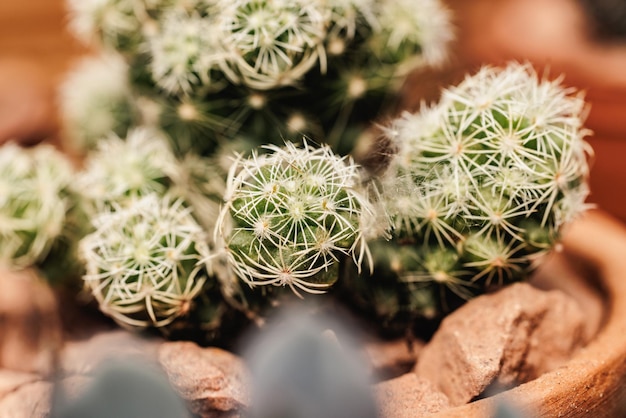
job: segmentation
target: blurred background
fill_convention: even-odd
[[[449,62],[444,67],[414,75],[405,89],[406,96],[401,108],[415,108],[423,100],[435,100],[441,88],[459,81],[465,73],[474,71],[485,63],[498,64],[513,59],[532,62],[540,72],[552,77],[564,74],[564,83],[585,91],[590,107],[587,126],[595,133],[588,139],[595,151],[592,164],[591,182],[592,192],[590,200],[604,210],[626,221],[626,38],[626,0],[445,0],[455,16],[457,38]],[[59,82],[75,60],[90,52],[65,30],[64,0],[0,1],[0,143],[12,138],[33,144],[45,138],[61,145],[55,95]]]

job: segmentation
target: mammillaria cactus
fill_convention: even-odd
[[[359,191],[361,179],[355,165],[349,159],[336,156],[328,147],[313,148],[306,143],[300,149],[290,142],[283,147],[267,146],[269,154],[255,155],[246,160],[240,160],[234,165],[227,182],[226,203],[221,213],[217,231],[225,242],[228,257],[237,276],[251,286],[288,286],[298,295],[300,290],[311,293],[323,293],[338,279],[338,263],[342,257],[350,257],[359,268],[366,262],[369,255],[362,228],[366,218],[373,216],[373,209],[364,194]]]
[[[79,175],[76,186],[83,198],[86,211],[92,215],[110,210],[114,206],[123,207],[126,202],[153,193],[164,195],[180,176],[180,165],[172,152],[166,139],[157,131],[147,128],[136,128],[131,130],[125,139],[112,135],[98,142],[98,148],[88,155],[85,165],[85,169]]]
[[[101,214],[94,222],[96,230],[81,241],[80,254],[86,265],[85,283],[99,303],[101,310],[123,325],[133,327],[143,327],[150,326],[161,327],[190,312],[193,301],[208,280],[215,280],[211,275],[210,255],[205,233],[190,214],[190,209],[184,205],[182,200],[152,194],[134,200],[125,207],[113,212]]]
[[[22,268],[42,263],[54,245],[58,244],[63,235],[68,213],[72,205],[70,198],[70,187],[73,170],[70,162],[58,151],[50,145],[43,145],[30,149],[23,148],[13,143],[7,143],[0,148],[0,260],[11,267]]]
[[[445,308],[446,297],[454,294],[462,299],[525,277],[538,257],[553,246],[559,235],[560,228],[585,209],[585,199],[588,193],[585,130],[582,126],[584,102],[580,96],[560,86],[558,81],[541,80],[529,65],[511,64],[503,69],[486,67],[457,86],[446,90],[440,103],[417,114],[406,114],[392,122],[384,132],[392,155],[389,169],[381,177],[382,199],[394,223],[392,243],[380,242],[372,245],[377,271],[391,281],[371,279],[370,283],[375,289],[361,289],[391,306],[381,307],[380,311],[395,315],[412,303],[406,298],[421,299],[424,311],[434,315],[434,307]],[[442,301],[431,301],[418,295],[431,295]]]
[[[386,100],[395,94],[407,71],[420,65],[441,63],[452,32],[448,13],[438,0],[403,1],[341,0],[288,1],[244,0],[185,1],[111,0],[71,0],[69,4],[71,13],[70,26],[84,39],[95,38],[107,48],[119,51],[130,64],[130,79],[134,123],[152,125],[168,133],[177,152],[185,153],[191,150],[205,154],[213,153],[218,146],[238,138],[245,138],[252,149],[261,145],[264,138],[280,138],[289,135],[312,135],[316,140],[330,143],[341,154],[349,153],[360,134],[374,118],[378,117]]]

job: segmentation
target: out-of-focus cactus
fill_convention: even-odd
[[[50,145],[42,145],[29,149],[22,148],[14,143],[9,143],[0,147],[0,260],[13,268],[23,268],[43,263],[53,247],[63,239],[68,214],[72,206],[70,198],[73,170],[70,161]]]
[[[357,168],[351,160],[334,155],[328,147],[313,148],[306,143],[300,149],[290,142],[282,148],[267,146],[268,154],[254,155],[246,160],[238,160],[234,165],[227,182],[226,201],[216,231],[225,243],[226,254],[236,275],[250,286],[266,286],[289,287],[295,292],[323,293],[338,279],[338,265],[342,258],[351,258],[359,269],[366,263],[369,255],[362,228],[368,217],[372,218],[373,210],[366,196],[359,189],[361,180]]]
[[[164,326],[191,311],[194,299],[208,280],[215,280],[211,275],[210,255],[206,234],[193,218],[182,200],[150,194],[140,199],[132,200],[125,207],[113,212],[101,214],[94,222],[95,230],[80,242],[80,254],[86,265],[85,283],[97,300],[101,310],[123,325],[133,327]]]
[[[151,124],[169,134],[178,153],[193,150],[208,155],[224,142],[239,138],[250,141],[253,148],[262,145],[266,139],[305,134],[330,144],[342,155],[350,152],[360,135],[397,91],[407,72],[417,66],[440,64],[446,56],[446,46],[452,35],[449,13],[438,0],[401,1],[343,0],[286,1],[244,0],[184,1],[138,0],[70,0],[70,26],[80,37],[97,39],[108,48],[120,52],[131,66],[130,82],[133,96],[134,123]]]
[[[119,55],[112,53],[104,53],[99,56],[84,58],[67,76],[60,88],[60,98],[61,114],[64,120],[65,135],[70,141],[71,147],[79,151],[94,148],[97,142],[113,133],[123,138],[137,117],[136,110],[132,102],[128,66]]]
[[[588,166],[586,160],[587,145],[583,138],[588,132],[583,128],[584,102],[580,95],[562,87],[559,82],[540,79],[529,65],[511,64],[503,69],[486,67],[457,86],[444,91],[441,103],[416,114],[406,114],[392,122],[384,131],[391,155],[390,166],[380,178],[382,201],[392,219],[394,240],[371,245],[376,263],[374,277],[368,282],[372,287],[361,286],[361,297],[364,301],[379,300],[378,311],[393,316],[413,307],[410,300],[421,299],[424,306],[415,313],[430,316],[447,308],[446,302],[452,299],[464,299],[525,277],[541,254],[550,249],[558,238],[561,227],[586,208]],[[435,296],[435,301],[424,298],[423,294]]]
[[[98,213],[109,211],[114,207],[124,207],[127,202],[152,193],[164,195],[180,176],[181,166],[172,152],[166,139],[157,131],[146,128],[138,128],[130,131],[126,139],[122,139],[116,136],[111,136],[98,142],[98,149],[88,155],[84,169],[77,178],[76,187],[82,196],[85,209],[90,215],[94,216]]]

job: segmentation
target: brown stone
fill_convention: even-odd
[[[20,372],[4,369],[0,369],[0,399],[1,399],[8,394],[16,390],[21,386],[41,380],[41,376],[36,374]]]
[[[19,371],[46,374],[52,372],[52,363],[56,350],[60,349],[62,338],[61,326],[53,293],[47,284],[37,276],[33,270],[12,271],[4,267],[0,267],[0,326],[0,368],[9,369]]]
[[[436,389],[432,383],[425,379],[420,378],[414,373],[408,373],[404,375],[375,385],[374,392],[378,404],[379,416],[382,418],[418,418],[439,412],[451,406],[445,394]]]
[[[3,397],[0,401],[0,417],[23,418],[44,418],[48,417],[50,410],[50,399],[52,392],[52,384],[47,382],[39,381],[20,386],[19,388]]]
[[[524,283],[518,283],[491,294],[474,299],[447,317],[431,341],[422,351],[415,369],[418,376],[428,379],[440,390],[447,395],[453,406],[464,404],[480,394],[491,385],[506,386],[527,381],[562,364],[579,348],[586,342],[584,314],[574,300],[559,291],[542,291]]]
[[[156,360],[157,356],[157,349],[161,340],[141,338],[130,332],[118,329],[99,333],[86,340],[67,342],[61,354],[61,368],[66,375],[81,375],[91,373],[105,360],[115,358],[119,359],[136,356],[144,360]]]
[[[203,417],[209,417],[224,416],[224,413],[235,413],[249,405],[249,394],[246,387],[247,377],[247,371],[242,360],[233,354],[218,348],[202,348],[191,342],[168,342],[161,345],[158,352],[158,359],[168,376],[172,385],[183,399],[187,401],[193,412]]]

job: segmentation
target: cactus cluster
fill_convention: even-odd
[[[165,1],[133,0],[71,0],[70,26],[83,40],[99,42],[109,54],[118,53],[128,63],[126,92],[115,96],[123,99],[102,107],[98,94],[92,94],[92,102],[79,106],[71,79],[62,90],[69,104],[64,105],[74,116],[68,119],[71,131],[91,136],[99,127],[84,126],[80,110],[97,108],[103,125],[107,124],[122,137],[129,125],[145,124],[164,130],[170,137],[176,151],[183,154],[191,150],[207,154],[236,139],[245,139],[248,143],[246,151],[259,147],[269,138],[278,146],[284,137],[310,135],[318,141],[331,143],[341,154],[349,153],[359,135],[380,112],[385,101],[394,95],[407,71],[421,65],[442,63],[452,33],[449,14],[438,0],[401,1],[347,0],[280,1],[256,0]],[[88,78],[93,69],[83,66],[75,71],[73,79]],[[82,140],[88,148],[94,142]],[[109,109],[109,120],[103,114]]]
[[[0,221],[0,249],[2,257],[22,266],[42,262],[68,223],[81,224],[68,247],[81,259],[83,282],[104,312],[128,328],[157,327],[167,334],[193,327],[213,333],[233,307],[253,318],[278,296],[323,293],[334,286],[386,320],[439,315],[448,305],[523,277],[558,238],[560,228],[585,208],[587,174],[583,100],[554,81],[541,80],[527,65],[512,64],[505,69],[486,68],[445,92],[440,103],[394,120],[382,128],[385,170],[368,173],[349,156],[395,94],[409,69],[442,62],[451,33],[448,13],[437,0],[69,0],[72,30],[84,38],[98,41],[106,51],[101,58],[83,63],[60,89],[68,135],[86,155],[80,171],[59,168],[48,147],[45,163],[10,145],[0,152],[0,190],[5,190]]]
[[[364,284],[365,300],[375,299],[380,312],[392,316],[406,309],[428,316],[441,311],[450,295],[464,299],[525,277],[541,255],[554,245],[562,226],[586,208],[588,166],[586,160],[588,146],[583,138],[588,132],[583,128],[584,104],[583,98],[560,86],[559,80],[551,81],[539,77],[530,66],[514,63],[503,69],[486,67],[457,86],[444,91],[440,103],[414,114],[404,114],[384,129],[384,140],[391,155],[388,169],[380,178],[382,201],[392,219],[393,239],[388,242],[379,241],[372,245],[378,275],[385,278],[375,290]]]
[[[14,143],[7,143],[0,148],[0,261],[14,268],[20,268],[43,263],[52,249],[64,239],[65,228],[72,205],[71,198],[72,166],[68,159],[50,145],[44,145],[29,149],[22,148]]]

